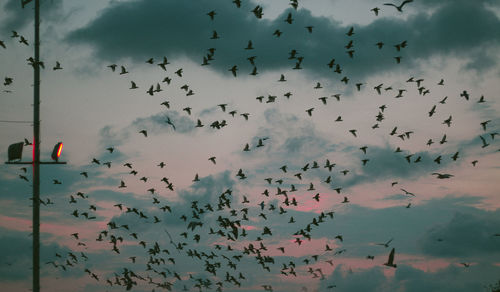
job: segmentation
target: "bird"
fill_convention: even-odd
[[[250,50],[254,49],[253,44],[251,40],[249,40],[247,46],[246,48],[245,46],[245,50]]]
[[[464,89],[462,93],[460,93],[460,96],[466,98],[464,99],[469,100],[469,93],[465,90]]]
[[[382,5],[392,6],[396,8],[399,12],[403,12],[402,9],[405,4],[413,2],[413,0],[406,0],[404,1],[398,6],[392,3],[385,3]]]
[[[53,68],[54,72],[56,70],[60,70],[64,68],[61,67],[61,63],[60,65],[59,61],[56,61],[56,64]]]
[[[407,195],[415,196],[415,194],[406,190],[402,188],[400,189]]]
[[[490,143],[487,143],[485,138],[481,136],[478,137],[481,139],[482,143],[482,148],[484,148],[490,145],[488,144]]]
[[[394,260],[395,248],[392,248],[392,249],[388,257],[388,259],[386,263],[383,264],[386,266],[396,268],[397,266],[398,265],[394,264]]]
[[[209,160],[214,164],[216,164],[216,157],[214,156],[211,157],[207,159]]]
[[[435,112],[436,106],[435,104],[428,113],[429,117],[433,117],[432,116]]]
[[[449,128],[451,126],[452,116],[450,115],[448,119],[447,117],[446,121],[445,119],[442,124],[446,124]]]
[[[124,181],[122,180],[121,180],[119,188],[125,188],[126,186]]]
[[[207,15],[211,18],[209,19],[214,20],[214,16],[216,15],[216,12],[213,10],[207,13]]]
[[[20,36],[19,44],[20,43],[22,43],[26,45],[27,46],[29,46],[29,44],[27,40],[27,39],[24,38],[24,36]]]
[[[489,122],[491,122],[491,120],[486,120],[488,121],[481,122],[480,125],[481,125],[483,130],[486,131],[486,128],[488,127],[486,127]]]
[[[435,176],[439,179],[447,179],[453,177],[453,175],[449,174],[433,173],[431,174],[433,175],[437,175]]]
[[[354,33],[354,27],[351,26],[347,33],[345,34],[348,36],[352,36]]]
[[[373,8],[369,11],[373,11],[375,15],[375,16],[379,16],[378,15],[380,8],[376,7]]]
[[[131,87],[128,89],[137,89],[138,87],[134,81],[131,81]]]
[[[147,130],[142,130],[138,132],[141,133],[145,136],[143,137],[147,137]]]
[[[121,72],[118,74],[123,75],[129,73],[124,66],[121,66]]]
[[[237,71],[238,69],[236,65],[234,65],[229,69],[227,70],[230,71],[231,71],[234,77],[237,77]]]
[[[391,238],[391,239],[384,243],[378,243],[375,245],[380,245],[386,247],[386,248],[390,246],[389,245],[393,240],[393,238]]]
[[[217,32],[218,31],[213,30],[212,35],[210,38],[211,39],[219,39],[220,38]]]
[[[446,137],[447,137],[445,133],[439,143],[442,144],[443,144],[447,142]]]

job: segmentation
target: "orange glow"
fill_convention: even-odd
[[[61,142],[60,141],[57,153],[57,157],[60,157],[61,152],[63,147],[63,143]]]

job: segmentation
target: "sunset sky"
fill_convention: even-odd
[[[162,291],[168,287],[173,291],[411,291],[491,291],[487,287],[500,286],[500,82],[500,2],[492,0],[415,0],[403,5],[401,11],[378,0],[241,0],[241,4],[231,0],[41,0],[41,98],[41,159],[48,162],[54,144],[64,142],[61,158],[67,165],[41,165],[41,291],[125,291]],[[20,0],[0,0],[0,157],[6,162],[8,145],[33,138],[33,68],[26,59],[33,56],[33,2],[22,9]],[[1,164],[0,169],[0,291],[29,291],[31,287],[32,166]],[[23,161],[31,161],[32,146],[24,146]],[[394,248],[393,264],[388,259]]]

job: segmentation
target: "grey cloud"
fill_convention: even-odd
[[[500,254],[500,238],[494,234],[499,233],[500,219],[500,211],[475,214],[461,212],[457,212],[451,220],[443,224],[439,224],[434,226],[424,234],[420,240],[420,245],[424,253],[435,256],[460,257],[470,257],[478,254],[487,255]]]
[[[100,144],[104,146],[104,147],[108,146],[109,147],[110,145],[117,146],[121,145],[129,137],[129,133],[127,132],[122,132],[114,130],[112,126],[107,125],[100,129],[99,132],[100,139],[99,140]]]
[[[0,256],[1,260],[0,265],[0,280],[28,280],[31,274],[32,239],[27,232],[22,232],[5,229],[0,227]],[[55,253],[64,254],[70,251],[66,248],[64,248],[55,243],[47,244],[41,241],[40,252],[40,259],[42,264],[48,261],[54,260]],[[42,276],[47,273],[47,269],[42,269]]]
[[[443,158],[440,164],[435,163],[434,160],[439,154],[432,155],[428,152],[420,152],[414,153],[410,159],[411,163],[406,160],[406,153],[397,153],[388,146],[383,147],[369,146],[366,157],[370,159],[366,165],[362,167],[361,173],[352,178],[348,178],[343,182],[344,186],[352,186],[360,183],[364,183],[387,179],[399,179],[397,178],[408,179],[424,175],[430,175],[432,172],[445,167],[451,162],[451,159],[445,158],[447,155],[441,154]],[[414,161],[419,155],[421,158],[421,162],[415,164]],[[363,157],[359,156],[360,164]]]
[[[3,6],[3,10],[7,13],[7,18],[2,21],[1,28],[4,33],[10,33],[11,30],[21,30],[30,23],[33,23],[34,15],[34,0],[23,9],[21,5],[21,0],[10,0]],[[61,0],[40,0],[40,7],[41,17],[44,21],[50,22],[61,18],[63,1]]]
[[[189,188],[176,191],[181,201],[170,202],[164,198],[160,197],[160,207],[166,204],[171,207],[172,212],[163,212],[159,210],[153,210],[146,206],[150,204],[151,200],[140,200],[132,195],[125,197],[124,206],[132,208],[133,207],[143,210],[146,215],[151,217],[156,216],[162,220],[165,227],[172,228],[179,230],[185,229],[186,223],[179,218],[184,215],[190,218],[192,212],[192,202],[197,201],[198,208],[205,209],[205,204],[211,204],[214,210],[217,208],[218,196],[228,189],[232,189],[235,183],[231,178],[229,170],[216,175],[200,177],[200,181],[192,184]],[[139,230],[144,231],[153,228],[152,219],[144,220],[140,219],[133,213],[128,214],[126,213],[114,217],[113,220],[120,224],[128,224]],[[212,221],[211,213],[206,212],[200,216],[208,225],[208,216]],[[104,196],[116,199],[112,192],[105,192],[99,196]],[[233,196],[232,201],[235,202],[236,192],[233,192]]]
[[[91,45],[100,59],[115,60],[129,57],[140,63],[152,56],[187,56],[200,64],[209,47],[217,48],[212,66],[228,75],[227,69],[234,65],[250,72],[251,67],[246,59],[249,55],[256,55],[257,67],[261,70],[293,68],[296,60],[288,60],[288,52],[293,49],[298,50],[298,55],[304,57],[303,68],[315,74],[336,74],[327,71],[326,63],[333,58],[344,67],[345,73],[352,78],[361,78],[399,66],[412,67],[432,56],[456,55],[470,59],[476,70],[485,70],[492,66],[469,54],[484,46],[497,47],[500,39],[497,29],[500,25],[498,17],[483,4],[469,1],[447,2],[430,15],[423,11],[405,20],[382,17],[366,26],[354,26],[355,34],[351,39],[345,35],[349,28],[324,17],[315,17],[306,9],[286,10],[274,20],[258,20],[248,11],[254,8],[247,5],[239,9],[228,2],[199,1],[198,5],[168,1],[148,1],[118,2],[113,4],[87,26],[70,33],[66,38],[70,43]],[[345,45],[350,39],[354,40],[355,57],[351,60],[346,53]],[[408,40],[408,47],[399,52],[392,46],[404,40]],[[290,11],[295,19],[294,24],[287,24],[284,20]],[[214,8],[216,12],[215,21],[210,21],[206,13]],[[249,39],[253,41],[255,50],[251,51],[244,50]],[[392,57],[399,55],[403,56],[403,62],[398,66]],[[213,29],[222,37],[215,41],[210,39]],[[374,44],[382,40],[387,45],[379,51]],[[284,34],[278,39],[271,34],[278,28]],[[314,25],[313,33],[309,34],[304,27]],[[118,29],[124,33],[116,33]]]
[[[176,111],[166,111],[168,112],[155,114],[145,118],[138,118],[132,122],[132,126],[140,130],[145,129],[150,133],[158,134],[165,132],[190,133],[195,129],[195,122],[188,117],[182,116]],[[166,122],[169,119],[175,125],[175,131],[173,127]]]
[[[346,291],[406,291],[410,292],[425,291],[464,291],[482,291],[483,287],[497,280],[500,268],[495,266],[480,266],[467,269],[453,265],[435,272],[427,272],[405,265],[398,265],[394,277],[388,277],[384,276],[383,271],[386,267],[377,267],[349,273],[344,273],[345,266],[339,265],[335,269],[332,275],[320,284],[320,291],[326,290],[327,286],[331,285],[335,285],[337,290]]]
[[[407,254],[426,254],[438,257],[446,257],[446,253],[440,254],[441,249],[431,249],[438,244],[443,244],[443,248],[455,244],[460,245],[456,237],[467,236],[459,232],[448,232],[449,242],[436,242],[433,230],[442,230],[436,222],[449,222],[457,212],[476,218],[482,218],[492,220],[492,224],[498,220],[498,215],[493,221],[494,214],[488,215],[488,213],[472,206],[481,202],[481,197],[456,197],[448,196],[444,198],[426,201],[420,204],[413,204],[411,208],[405,208],[406,204],[402,201],[401,205],[382,209],[373,209],[356,205],[355,200],[362,199],[352,194],[350,198],[352,202],[346,209],[327,224],[321,225],[314,230],[313,236],[327,236],[332,237],[338,234],[343,234],[345,247],[351,256],[364,257],[368,254],[385,257],[387,250],[372,244],[384,242],[394,237],[391,246],[395,247],[399,252]],[[471,251],[470,255],[477,260],[485,260],[485,254],[475,253]],[[479,230],[484,230],[483,226],[490,226],[489,223],[482,223],[477,225]],[[420,196],[419,190],[414,190],[416,196]],[[476,239],[470,238],[464,242],[474,241]],[[481,239],[488,235],[483,235]],[[334,210],[338,209],[334,206]]]

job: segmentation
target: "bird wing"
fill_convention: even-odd
[[[406,0],[402,2],[400,6],[400,7],[404,7],[402,6],[408,3],[413,2],[413,0]]]
[[[390,253],[388,258],[388,262],[387,263],[391,265],[393,265],[395,251],[395,247],[394,249],[393,247]]]

